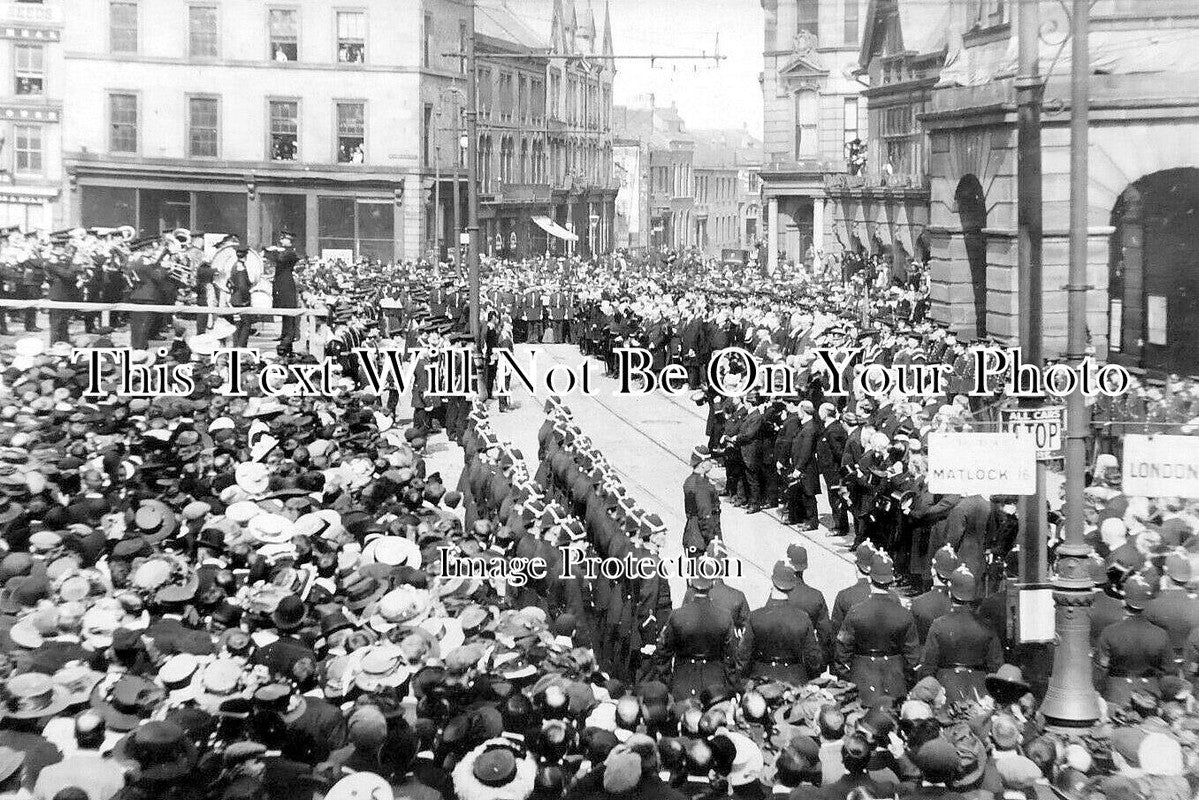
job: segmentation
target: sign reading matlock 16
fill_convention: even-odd
[[[1172,435],[1160,435],[1152,436],[1129,434],[1124,437],[1123,472],[1123,491],[1129,495],[1140,495],[1152,497],[1170,497],[1199,498],[1199,437]]]
[[[1036,492],[1036,448],[1032,438],[1011,432],[993,433],[945,433],[930,433],[928,447],[928,490],[935,494],[973,495],[978,494],[1031,495]]]

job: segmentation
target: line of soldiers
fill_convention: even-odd
[[[579,558],[656,558],[665,527],[660,518],[638,508],[605,461],[571,420],[569,410],[553,397],[546,403],[547,423],[539,433],[540,469],[530,478],[520,453],[498,439],[478,405],[470,414],[461,440],[467,462],[460,481],[466,526],[491,537],[488,558],[544,558],[549,566],[547,576],[513,588],[516,606],[534,605],[545,609],[559,632],[580,646],[593,648],[600,666],[614,678],[634,679],[643,673],[644,648],[654,642],[671,608],[669,583],[663,576],[588,579],[581,569],[565,575],[561,547],[578,549]]]

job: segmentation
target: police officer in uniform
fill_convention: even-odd
[[[1157,696],[1159,692],[1159,678],[1171,667],[1174,651],[1167,632],[1146,619],[1142,613],[1149,604],[1152,594],[1149,584],[1137,573],[1126,579],[1124,586],[1126,618],[1109,626],[1100,634],[1095,650],[1096,665],[1104,677],[1102,695],[1107,702],[1117,708],[1127,703],[1133,692],[1144,692]]]
[[[712,541],[721,538],[720,511],[720,500],[717,492],[707,476],[713,465],[711,452],[706,446],[700,445],[693,450],[691,457],[692,473],[685,479],[683,489],[686,520],[683,536],[684,549],[690,557],[695,557],[705,550]]]
[[[922,645],[926,640],[929,629],[934,621],[950,611],[952,604],[946,584],[950,575],[961,565],[951,545],[946,544],[935,553],[932,562],[934,578],[933,586],[926,592],[913,599],[910,607],[917,622],[918,632]]]
[[[834,636],[838,634],[849,610],[870,595],[870,582],[869,578],[873,563],[875,552],[873,546],[868,542],[863,542],[855,547],[855,563],[858,573],[858,578],[857,582],[839,591],[836,595],[831,613],[831,628]]]
[[[654,654],[660,675],[667,679],[673,696],[680,700],[699,695],[706,687],[730,685],[739,671],[737,664],[737,638],[732,615],[713,603],[709,594],[714,582],[711,578],[697,577],[690,578],[689,585],[694,597],[672,612],[660,635]]]
[[[907,693],[919,661],[919,644],[915,621],[910,611],[902,606],[898,597],[889,589],[895,580],[894,566],[890,557],[881,552],[876,554],[871,566],[870,595],[849,610],[837,636],[835,651],[837,673],[857,685],[860,702],[867,707],[882,706]]]
[[[1003,662],[1003,649],[997,634],[979,622],[973,613],[978,597],[977,583],[973,574],[962,564],[949,577],[949,593],[952,604],[951,611],[935,620],[929,630],[924,648],[921,669],[922,676],[935,676],[944,688],[949,702],[974,699],[985,695],[985,676],[999,668]]]
[[[795,574],[795,585],[787,591],[787,598],[793,605],[798,606],[811,621],[819,642],[824,649],[827,657],[831,657],[835,633],[831,627],[827,605],[823,593],[804,582],[804,573],[808,567],[808,554],[806,548],[797,543],[793,543],[786,548],[789,567]]]
[[[1145,618],[1169,633],[1174,652],[1175,667],[1182,667],[1183,652],[1188,638],[1193,630],[1199,627],[1199,597],[1189,591],[1187,587],[1192,578],[1191,562],[1183,552],[1175,552],[1165,559],[1165,573],[1160,592],[1146,608]]]
[[[794,613],[794,606],[788,596],[799,584],[795,572],[780,560],[775,566],[772,575],[772,590],[765,605],[751,613],[741,643],[741,662],[744,666],[744,676],[751,679],[775,680],[799,686],[820,675],[824,669],[824,654],[808,615]]]

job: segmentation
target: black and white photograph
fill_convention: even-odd
[[[1199,800],[1199,0],[0,0],[0,800]]]

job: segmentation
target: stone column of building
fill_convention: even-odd
[[[776,271],[778,264],[779,246],[778,242],[779,232],[779,215],[778,200],[775,196],[768,199],[768,223],[769,227],[768,238],[768,271],[772,274]]]
[[[813,202],[813,239],[812,244],[814,251],[822,251],[824,240],[823,236],[825,223],[824,219],[826,199],[822,198],[815,198]]]

